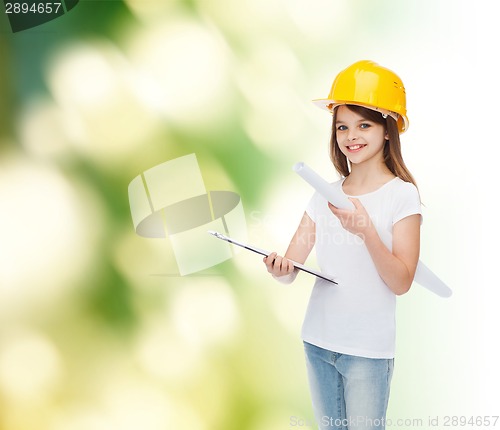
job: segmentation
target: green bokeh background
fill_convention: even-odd
[[[218,266],[191,276],[175,276],[176,264],[168,240],[141,239],[133,230],[127,194],[128,183],[142,172],[165,161],[195,152],[208,190],[230,190],[241,194],[250,240],[260,247],[284,251],[312,191],[293,174],[290,166],[302,159],[330,180],[337,178],[327,157],[329,116],[308,103],[310,99],[325,97],[335,73],[358,59],[371,59],[396,71],[406,84],[411,127],[403,137],[405,159],[418,181],[425,207],[421,259],[454,289],[454,297],[443,301],[417,285],[399,300],[397,358],[388,417],[396,428],[434,428],[444,426],[447,416],[499,416],[498,371],[495,364],[498,285],[494,256],[499,232],[490,200],[497,193],[494,156],[481,146],[498,144],[494,127],[496,87],[490,52],[497,33],[490,2],[363,0],[234,0],[165,0],[83,1],[59,20],[13,35],[3,13],[0,18],[0,430],[163,430],[282,430],[313,427],[299,331],[313,279],[303,275],[290,287],[270,280],[258,256],[242,254]]]

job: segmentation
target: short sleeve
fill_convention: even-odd
[[[315,192],[309,201],[307,205],[305,210],[308,215],[312,220],[312,221],[316,223],[317,221],[317,217],[318,199],[320,195],[316,192]]]
[[[418,190],[414,184],[407,182],[402,182],[395,197],[395,209],[393,213],[393,225],[404,218],[411,215],[417,214],[421,214],[421,223],[423,222],[421,205],[420,196]]]

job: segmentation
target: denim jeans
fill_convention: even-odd
[[[386,412],[388,403],[394,359],[374,359],[342,354],[326,350],[308,343],[304,343],[309,383],[315,417],[320,430],[385,430]]]

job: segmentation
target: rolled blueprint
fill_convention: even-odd
[[[303,162],[298,162],[293,166],[293,170],[314,188],[321,195],[335,206],[342,209],[354,209],[353,203],[344,195],[333,190],[330,184]]]
[[[346,196],[333,189],[330,184],[303,162],[299,162],[293,166],[293,170],[314,188],[317,192],[334,205],[339,208],[346,209],[354,209],[354,205],[350,202]],[[415,274],[414,281],[420,285],[441,297],[450,297],[452,294],[452,290],[424,264],[419,260]]]

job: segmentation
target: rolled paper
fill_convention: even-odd
[[[335,206],[342,209],[354,209],[353,203],[348,200],[347,196],[341,194],[333,190],[331,185],[318,174],[303,162],[298,162],[293,166],[293,170],[307,182],[321,195]]]
[[[445,297],[446,298],[452,296],[452,290],[438,277],[421,261],[419,260],[416,271],[414,279],[415,282],[433,292],[441,297]]]
[[[293,170],[315,189],[318,193],[335,206],[344,209],[354,209],[354,205],[348,200],[347,196],[342,194],[336,190],[325,180],[303,162],[298,162],[293,166]],[[441,297],[450,297],[452,294],[452,290],[437,276],[423,263],[419,259],[417,266],[414,281],[425,288]]]

